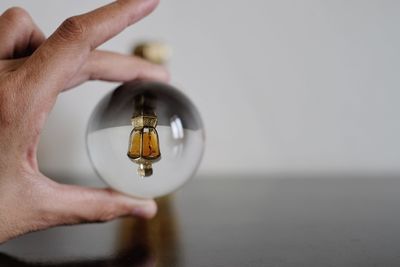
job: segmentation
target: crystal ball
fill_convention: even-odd
[[[155,82],[136,81],[124,84],[108,94],[96,105],[88,124],[86,138],[87,150],[93,167],[100,178],[112,188],[129,195],[142,198],[152,198],[161,196],[171,193],[180,187],[194,175],[201,161],[205,144],[205,134],[201,117],[196,107],[182,92],[169,85]]]

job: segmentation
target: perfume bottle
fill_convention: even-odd
[[[160,159],[161,156],[160,151],[158,134],[156,129],[157,123],[157,117],[153,109],[146,100],[146,97],[142,95],[137,97],[136,102],[136,109],[131,120],[133,129],[130,135],[129,146],[127,155],[131,160],[139,165],[138,170],[138,174],[142,177],[147,177],[153,174],[152,164]]]

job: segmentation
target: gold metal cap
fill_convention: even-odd
[[[145,162],[147,163],[142,164],[144,163],[139,164],[138,170],[137,171],[139,176],[143,177],[147,177],[152,175],[153,173],[152,164],[149,162]]]
[[[156,116],[144,115],[138,115],[140,116],[133,117],[131,120],[134,129],[141,129],[145,127],[150,127],[155,128],[157,125],[157,118]]]
[[[138,56],[146,60],[156,64],[165,64],[170,58],[172,53],[171,49],[167,44],[159,42],[145,42],[135,47],[134,51],[134,55]]]

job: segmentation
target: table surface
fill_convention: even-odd
[[[148,222],[132,219],[122,219],[102,224],[62,227],[23,236],[0,246],[0,266],[97,266],[255,266],[400,266],[400,180],[395,177],[346,177],[338,178],[320,177],[306,178],[288,178],[196,179],[172,196],[159,200],[160,210],[156,218]]]

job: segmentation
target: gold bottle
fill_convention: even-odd
[[[157,117],[154,112],[147,112],[140,110],[134,114],[131,120],[133,128],[130,135],[130,139],[128,151],[127,156],[134,162],[139,165],[138,168],[138,174],[142,177],[147,177],[152,175],[153,171],[152,164],[158,161],[161,157],[158,134],[156,129],[157,123]]]

